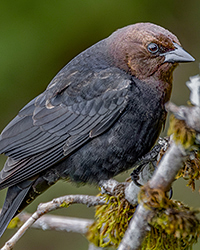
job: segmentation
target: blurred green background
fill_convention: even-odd
[[[138,22],[152,22],[160,25],[168,29],[177,35],[185,49],[197,59],[195,63],[180,65],[174,75],[174,84],[172,96],[172,101],[179,105],[187,103],[189,92],[185,84],[189,77],[199,73],[200,43],[200,0],[174,0],[163,1],[153,0],[65,0],[49,1],[41,0],[29,1],[25,0],[11,1],[1,0],[0,5],[0,116],[0,130],[10,121],[25,104],[45,89],[48,83],[62,67],[81,51],[109,35],[118,28]],[[18,250],[65,249],[74,249],[85,250],[89,247],[87,241],[82,235],[36,230],[29,230],[18,243],[14,249]],[[33,212],[39,203],[51,200],[52,198],[67,194],[77,193],[96,194],[98,188],[85,186],[78,188],[74,185],[60,182],[48,191],[27,208],[27,212]],[[185,186],[186,182],[179,181],[174,184],[174,198],[181,200],[193,207],[200,206],[200,197],[197,191],[193,193]],[[70,216],[92,218],[94,213],[92,208],[87,208],[83,206],[75,206],[55,213]],[[13,234],[15,230],[7,230],[0,240],[0,247]],[[0,206],[2,206],[5,195],[4,191],[0,192]],[[119,179],[124,180],[128,174],[122,174]],[[0,160],[0,165],[3,166],[4,156]],[[194,249],[200,249],[200,243]],[[200,183],[197,183],[197,190]]]

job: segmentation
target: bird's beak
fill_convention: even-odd
[[[160,56],[164,56],[165,58],[164,63],[166,62],[173,63],[178,62],[176,63],[183,62],[191,62],[195,61],[195,59],[179,45],[177,43],[173,43],[175,47],[175,49],[171,51],[161,54],[160,55]]]

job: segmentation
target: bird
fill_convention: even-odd
[[[0,154],[4,154],[8,157],[0,174],[0,189],[8,188],[7,193],[0,217],[0,236],[3,234],[9,222],[39,195],[59,180],[69,180],[76,183],[98,184],[101,180],[107,180],[131,168],[137,160],[151,150],[164,126],[167,113],[165,109],[165,103],[169,101],[171,95],[173,72],[177,65],[182,62],[191,62],[195,60],[189,53],[184,50],[176,36],[166,29],[158,25],[150,23],[135,23],[119,29],[106,38],[98,42],[76,56],[62,68],[49,84],[44,92],[40,94],[21,109],[16,117],[5,127],[0,136]]]

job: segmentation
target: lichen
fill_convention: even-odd
[[[64,208],[68,208],[70,204],[70,202],[68,202],[68,203],[64,201],[64,202],[61,203],[60,207]]]
[[[19,227],[20,224],[22,224],[19,218],[17,216],[13,218],[8,225],[7,228],[12,229],[18,227]]]

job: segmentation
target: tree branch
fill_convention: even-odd
[[[180,106],[180,107],[176,105],[171,102],[169,102],[166,104],[166,108],[169,112],[170,110],[175,115],[177,119],[182,120],[184,120],[188,126],[189,127],[193,129],[199,133],[200,131],[200,107],[198,106],[192,106],[188,107],[184,106]]]
[[[160,163],[151,180],[147,184],[149,188],[160,188],[164,191],[168,191],[177,174],[179,170],[182,166],[183,161],[186,154],[184,149],[179,145],[172,143],[170,147],[162,159]],[[141,201],[137,208],[133,218],[131,221],[122,241],[118,249],[119,250],[136,250],[140,248],[145,236],[149,230],[148,220],[154,215],[154,211],[149,209],[145,207],[143,201]]]

